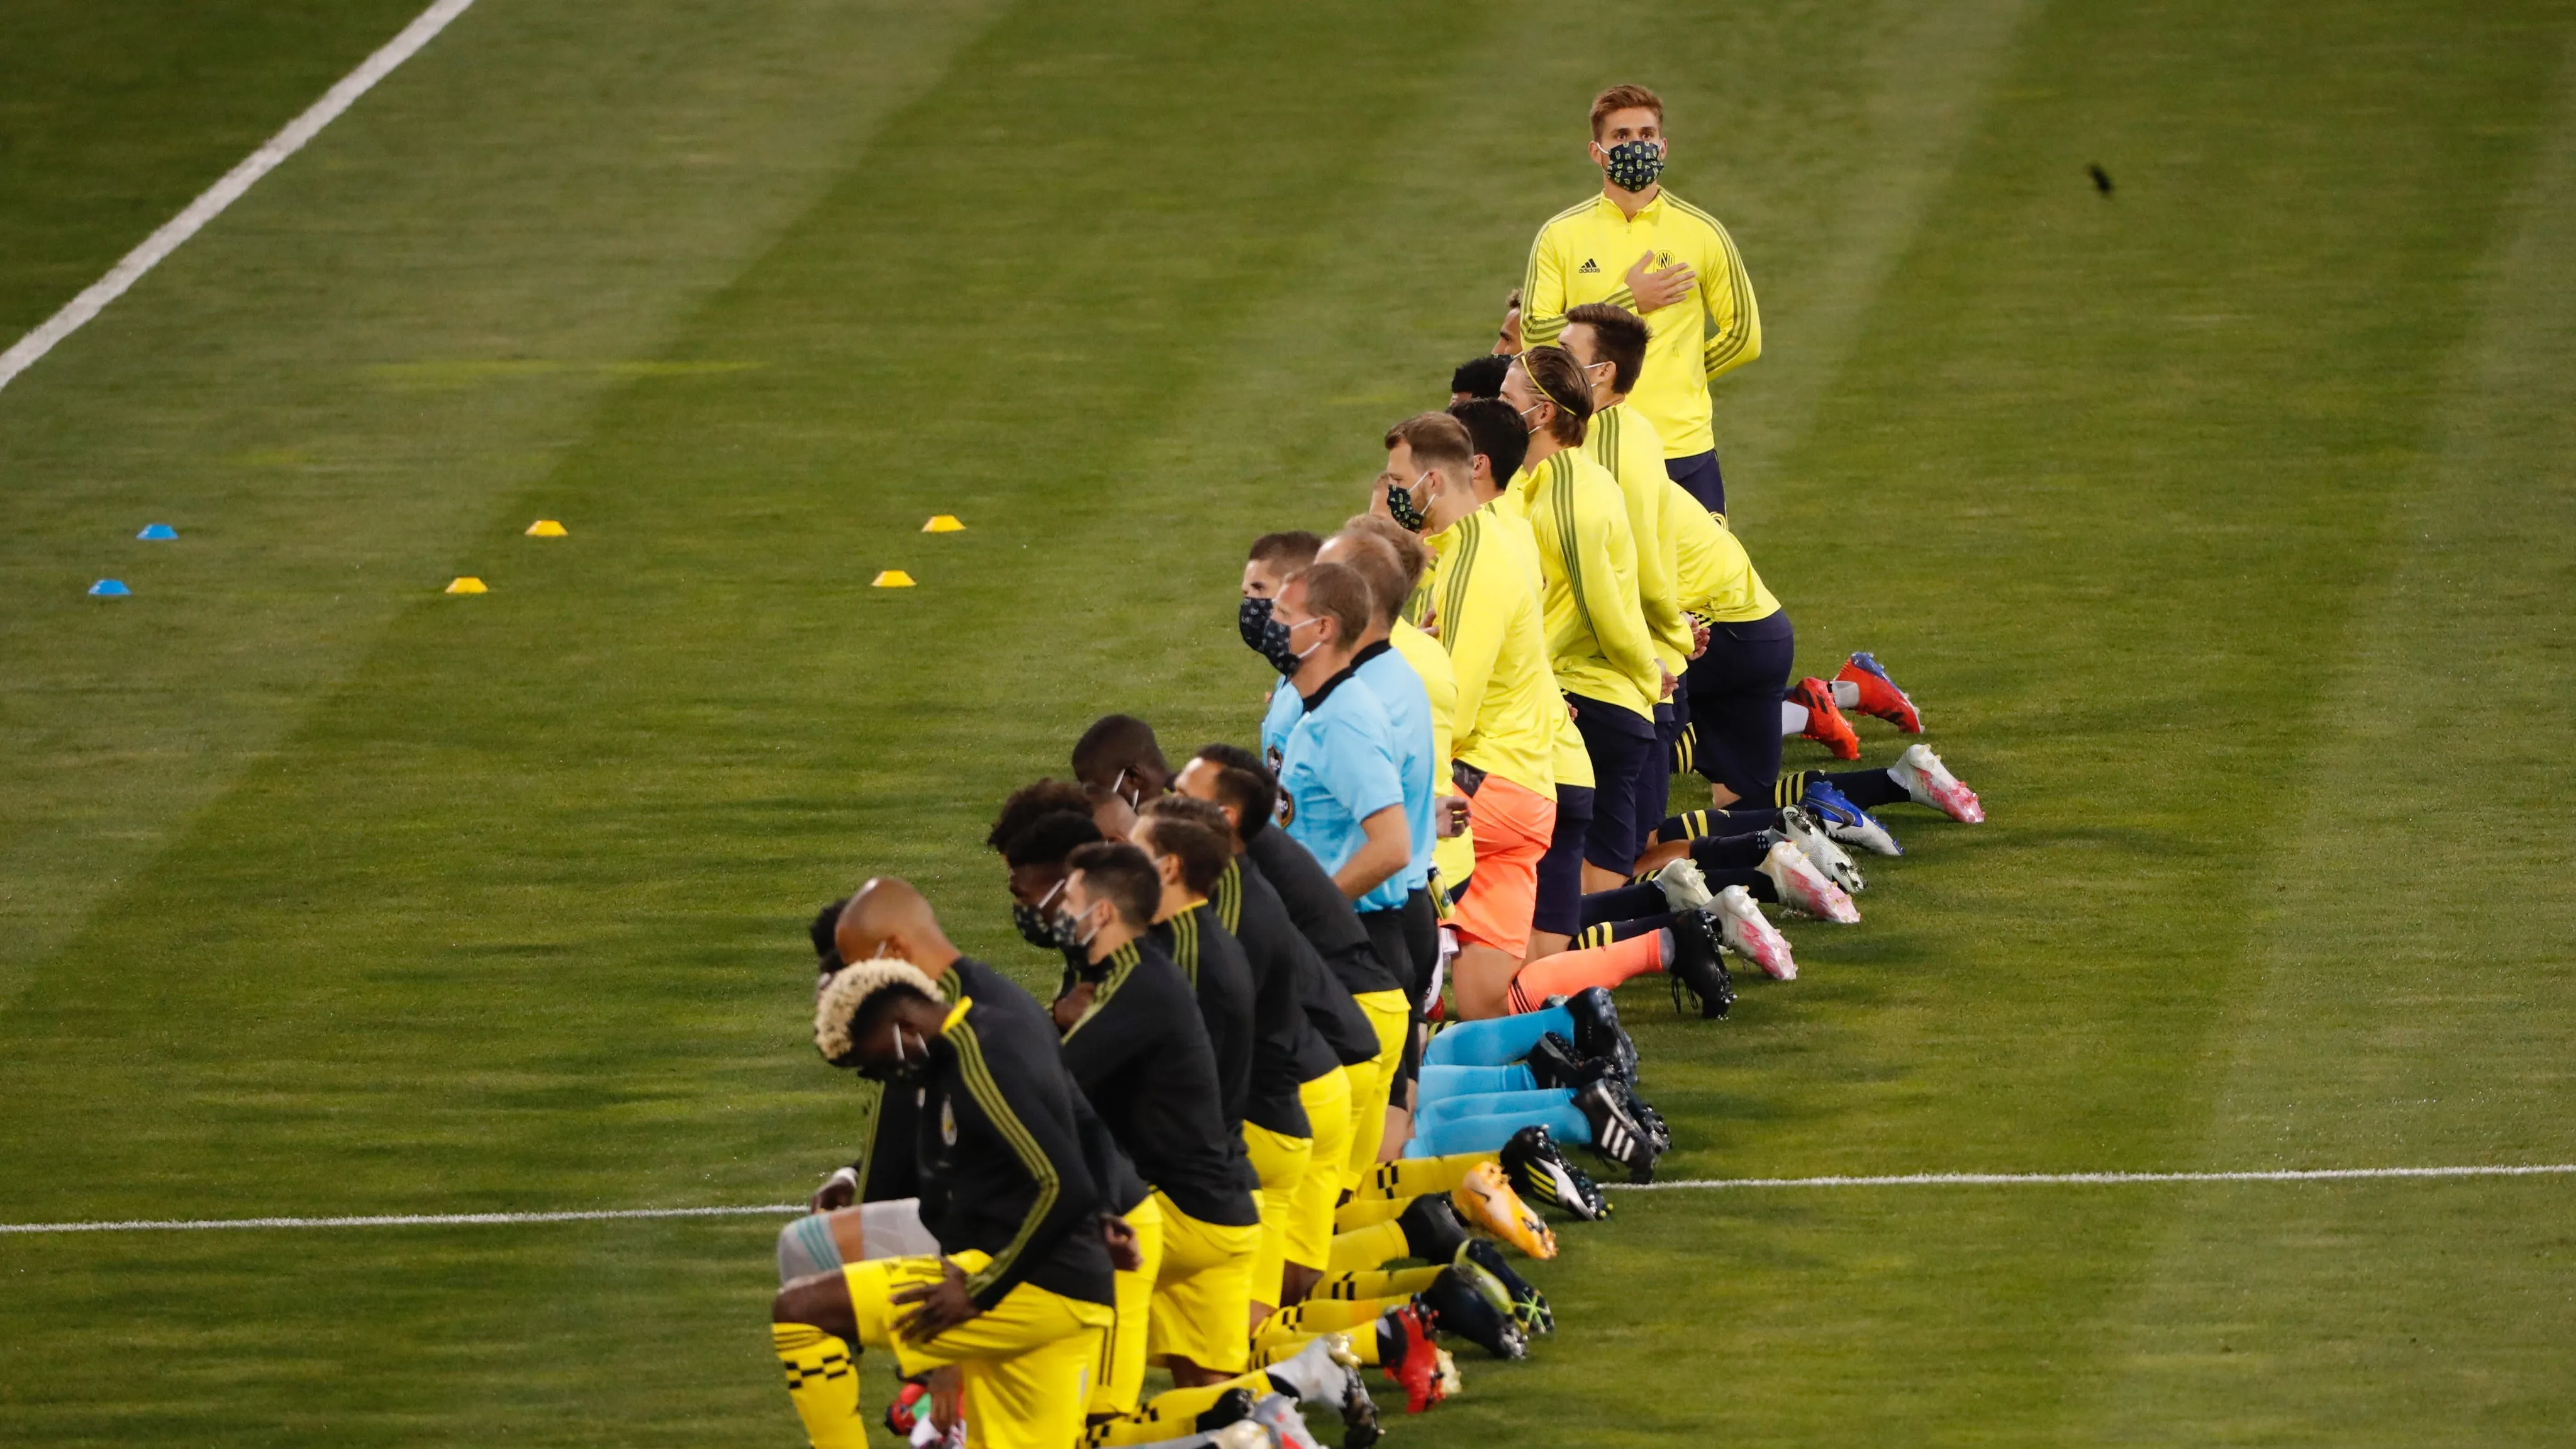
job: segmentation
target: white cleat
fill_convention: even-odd
[[[1753,962],[1765,975],[1778,980],[1795,980],[1798,973],[1787,938],[1764,916],[1748,892],[1742,886],[1729,886],[1718,894],[1708,912],[1718,923],[1721,943],[1729,950]]]
[[[1795,843],[1784,840],[1775,844],[1757,869],[1772,881],[1785,907],[1836,924],[1857,924],[1861,917],[1849,896],[1809,859]]]
[[[1950,773],[1937,755],[1926,745],[1919,743],[1910,746],[1888,772],[1916,803],[1939,810],[1953,820],[1965,824],[1983,823],[1985,817],[1976,793]]]
[[[1817,818],[1798,806],[1782,807],[1780,833],[1793,843],[1825,874],[1848,893],[1857,894],[1865,890],[1865,879],[1859,867],[1831,836]]]
[[[1244,1422],[1254,1423],[1267,1430],[1279,1449],[1324,1449],[1310,1432],[1294,1401],[1286,1395],[1273,1393],[1257,1401],[1252,1418]]]
[[[1655,873],[1652,881],[1663,893],[1672,911],[1681,912],[1706,909],[1714,898],[1696,861],[1685,856],[1670,862]]]

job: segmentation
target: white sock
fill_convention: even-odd
[[[1831,696],[1837,708],[1846,710],[1857,709],[1860,699],[1860,688],[1857,682],[1836,679],[1829,682]]]
[[[1800,735],[1805,731],[1810,712],[1805,706],[1785,701],[1782,705],[1782,736],[1786,738]]]

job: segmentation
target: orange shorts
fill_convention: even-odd
[[[1475,866],[1465,892],[1455,906],[1449,922],[1464,943],[1493,947],[1518,958],[1526,952],[1534,913],[1537,867],[1549,848],[1557,810],[1553,798],[1495,775],[1488,775],[1469,801],[1469,823],[1475,849]]]

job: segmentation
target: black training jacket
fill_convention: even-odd
[[[1259,1187],[1234,1124],[1224,1116],[1215,1055],[1194,988],[1169,956],[1145,937],[1121,945],[1094,968],[1098,980],[1090,1007],[1062,1037],[1065,1068],[1147,1182],[1164,1192],[1181,1211],[1203,1222],[1239,1227],[1260,1221],[1252,1193]]]

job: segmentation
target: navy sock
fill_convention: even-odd
[[[1758,865],[1767,854],[1769,847],[1763,844],[1759,835],[1747,834],[1694,840],[1690,847],[1691,857],[1709,881],[1712,891],[1721,888],[1716,878],[1720,872],[1748,870]]]
[[[1668,910],[1670,906],[1660,888],[1652,885],[1633,885],[1584,895],[1579,902],[1579,923],[1583,928],[1614,921],[1621,921]]]
[[[1858,807],[1869,811],[1887,805],[1910,802],[1911,796],[1884,768],[1842,772],[1800,771],[1782,774],[1775,789],[1775,800],[1783,804],[1794,804],[1802,797],[1808,781],[1820,781],[1832,786]]]
[[[1606,921],[1588,926],[1574,937],[1572,945],[1577,949],[1597,947],[1668,929],[1674,918],[1672,912],[1667,911],[1628,920]]]

